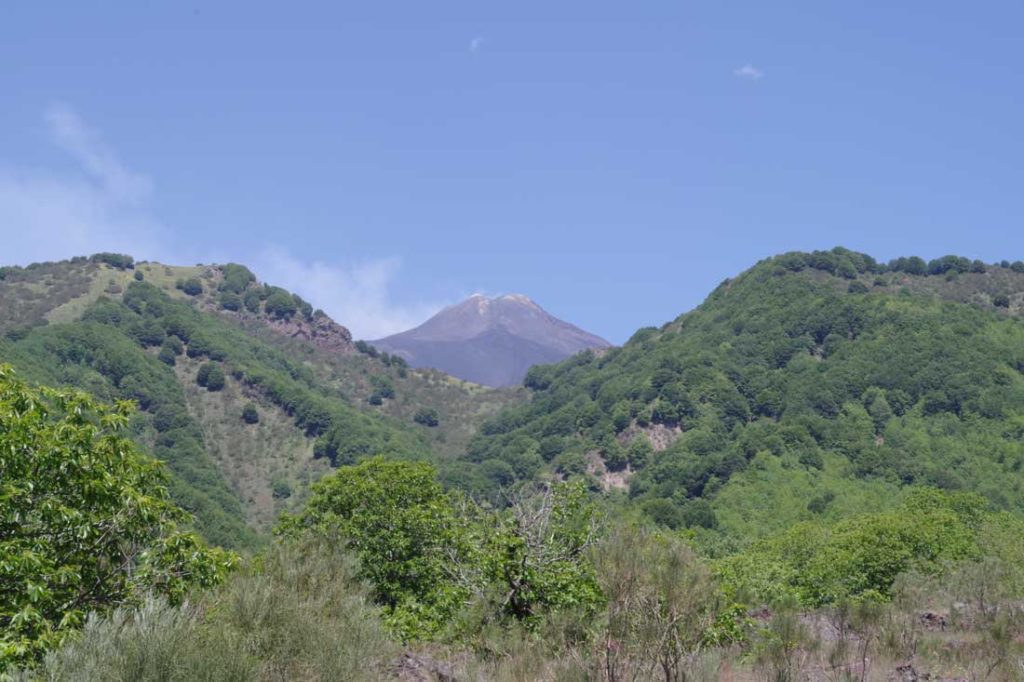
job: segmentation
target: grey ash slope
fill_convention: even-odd
[[[526,296],[514,294],[491,298],[477,294],[460,303],[446,308],[433,317],[414,329],[371,342],[378,349],[404,357],[413,367],[431,367],[465,380],[488,386],[510,386],[519,384],[532,365],[557,362],[585,349],[610,347],[608,341],[552,316]]]

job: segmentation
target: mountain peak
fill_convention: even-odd
[[[577,327],[552,316],[526,295],[515,293],[491,297],[478,293],[461,302],[447,307],[421,325],[411,330],[372,342],[381,350],[399,355],[416,367],[432,367],[470,381],[493,386],[517,385],[531,366],[559,361],[584,349],[609,347],[608,342]]]

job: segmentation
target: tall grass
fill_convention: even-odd
[[[388,677],[386,667],[398,655],[399,647],[384,634],[377,609],[370,603],[366,588],[356,580],[354,562],[338,549],[317,541],[272,547],[260,561],[219,589],[181,608],[172,608],[157,600],[149,600],[138,609],[119,609],[105,619],[91,619],[78,638],[48,656],[36,676],[53,681],[102,680],[181,682],[196,680],[373,680]]]

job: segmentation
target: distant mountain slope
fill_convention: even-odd
[[[175,501],[196,515],[198,528],[213,542],[229,546],[254,545],[280,512],[301,503],[309,484],[333,466],[376,454],[442,460],[460,454],[480,421],[523,394],[522,390],[489,390],[435,372],[412,370],[392,356],[358,352],[348,331],[300,298],[280,288],[262,284],[241,265],[179,266],[137,262],[114,253],[0,270],[0,362],[10,363],[27,379],[41,384],[77,386],[103,399],[134,399],[141,409],[133,424],[133,438],[168,465]],[[213,390],[197,384],[203,367],[216,367],[223,378]]]
[[[712,547],[729,547],[819,516],[836,518],[893,505],[906,485],[926,485],[981,493],[996,507],[1024,514],[1024,295],[1024,262],[989,264],[952,257],[932,261],[910,258],[882,264],[865,255],[838,248],[828,252],[792,253],[768,259],[716,288],[701,306],[662,327],[641,329],[624,346],[600,355],[585,352],[559,364],[533,368],[524,382],[534,396],[484,424],[464,462],[445,471],[448,482],[489,496],[518,479],[583,476],[596,488],[627,492],[629,504],[672,528],[688,527]]]
[[[375,347],[403,358],[414,367],[431,367],[468,381],[489,386],[510,386],[519,384],[531,366],[557,362],[583,350],[610,347],[607,341],[552,316],[526,296],[514,294],[491,298],[476,294],[463,302],[446,308],[417,328],[369,343]]]

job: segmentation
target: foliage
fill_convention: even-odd
[[[414,422],[429,427],[436,427],[439,423],[438,413],[436,409],[428,407],[418,409],[413,418]]]
[[[282,289],[274,289],[265,300],[264,309],[267,314],[276,319],[289,319],[297,313],[298,307],[292,295]]]
[[[134,260],[130,255],[107,252],[93,254],[89,259],[95,263],[103,263],[120,270],[129,269],[134,268]]]
[[[201,281],[198,278],[192,277],[175,283],[177,288],[190,296],[198,296],[204,292],[204,288]]]
[[[999,508],[1024,512],[1024,451],[1015,425],[1024,415],[1024,328],[1018,320],[995,312],[988,291],[1022,286],[1012,274],[960,257],[898,259],[887,265],[843,248],[825,252],[791,253],[766,260],[717,288],[701,306],[659,329],[641,329],[624,346],[601,355],[584,353],[558,364],[531,368],[524,383],[534,392],[530,403],[509,407],[484,423],[465,454],[458,483],[493,498],[486,476],[500,460],[512,466],[518,480],[564,475],[589,476],[579,453],[599,452],[610,471],[634,459],[626,473],[631,501],[665,526],[690,528],[707,551],[727,551],[814,515],[806,504],[829,491],[834,499],[818,513],[844,515],[864,511],[905,485],[975,490]],[[804,501],[785,515],[756,513],[752,500],[779,510],[804,493]],[[540,466],[522,466],[524,456],[541,450],[546,443]],[[644,443],[657,433],[663,449],[655,452]],[[876,287],[875,279],[889,273],[893,276]]]
[[[597,537],[594,510],[581,486],[568,484],[533,492],[519,491],[506,509],[496,512],[444,492],[437,481],[435,469],[427,464],[373,458],[353,467],[344,467],[313,486],[313,493],[301,514],[285,517],[278,532],[286,536],[306,534],[342,539],[361,561],[361,574],[373,587],[376,600],[386,608],[388,626],[405,638],[420,638],[439,635],[466,603],[473,603],[475,615],[483,621],[537,623],[549,613],[568,610],[591,612],[601,603],[601,593],[586,553]]]
[[[483,573],[485,580],[497,590],[499,613],[516,620],[530,622],[548,612],[569,609],[591,611],[600,603],[602,596],[591,565],[585,554],[598,538],[594,509],[588,501],[585,489],[578,484],[560,484],[533,494],[528,491],[518,491],[505,510],[498,513],[494,521],[484,525]]]
[[[729,588],[738,594],[748,594],[755,602],[770,601],[781,595],[792,594],[802,605],[815,607],[855,600],[883,600],[888,598],[897,576],[912,571],[936,574],[948,562],[979,559],[984,549],[978,541],[989,518],[984,499],[969,493],[947,493],[932,489],[918,489],[908,494],[900,507],[890,512],[861,515],[832,524],[812,522],[797,525],[777,536],[766,539],[743,553],[723,560],[719,570]]]
[[[243,293],[251,283],[256,281],[255,275],[246,267],[238,264],[230,263],[219,267],[223,278],[218,286],[218,291],[239,295]]]
[[[178,603],[193,586],[212,586],[221,580],[235,561],[230,554],[205,548],[197,537],[178,528],[188,517],[168,499],[162,467],[140,454],[132,443],[121,436],[131,414],[130,404],[101,405],[83,393],[29,388],[16,379],[9,367],[0,366],[0,624],[0,668],[37,659],[43,651],[56,645],[92,611],[104,611],[153,590]]]
[[[232,575],[226,583],[178,607],[150,597],[137,609],[123,607],[105,616],[92,615],[80,635],[46,658],[39,673],[46,679],[58,681],[97,680],[132,680],[140,682],[190,682],[194,680],[370,680],[386,678],[385,665],[397,656],[399,647],[385,636],[379,616],[358,576],[354,560],[340,548],[318,540],[274,546],[246,569]]]
[[[260,420],[259,413],[255,404],[249,401],[244,407],[242,413],[242,419],[247,424],[257,424]]]
[[[54,325],[38,329],[21,341],[3,349],[3,357],[16,363],[25,374],[41,384],[69,383],[83,388],[100,398],[134,400],[144,412],[133,420],[134,430],[147,421],[154,428],[149,433],[150,451],[157,459],[166,462],[172,475],[168,483],[175,502],[195,515],[197,527],[206,539],[223,546],[238,547],[254,544],[254,534],[243,522],[241,504],[206,451],[203,433],[188,412],[183,391],[171,367],[139,346],[138,342],[124,333],[141,318],[125,305],[102,300],[87,311],[84,321],[71,325]],[[147,283],[132,283],[125,296],[133,295],[134,287],[149,287]]]
[[[373,585],[375,598],[388,609],[388,622],[405,636],[420,636],[437,631],[465,596],[448,574],[448,565],[460,550],[461,540],[453,506],[436,480],[434,470],[427,464],[373,458],[353,467],[344,467],[315,484],[306,507],[298,516],[284,518],[280,532],[294,534],[303,529],[310,529],[319,535],[342,538],[361,561],[361,575]]]
[[[199,386],[205,387],[208,391],[212,392],[221,391],[224,387],[226,378],[220,363],[208,362],[201,365],[197,371],[196,382]]]

